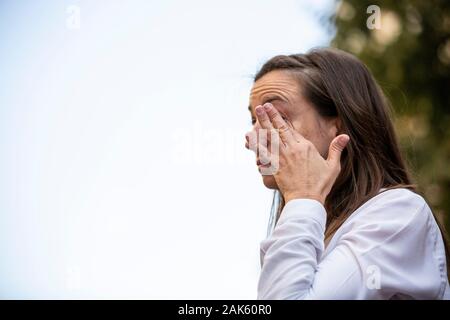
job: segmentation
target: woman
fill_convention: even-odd
[[[450,299],[450,291],[447,270],[445,238],[429,207],[421,196],[416,193],[398,146],[386,99],[366,67],[352,55],[335,49],[318,49],[305,54],[276,56],[265,63],[256,76],[250,97],[253,130],[246,135],[246,147],[257,152],[257,164],[265,186],[276,191],[271,214],[276,216],[266,239],[261,242],[261,271],[258,287],[258,299]]]

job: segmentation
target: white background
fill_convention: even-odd
[[[247,107],[252,77],[265,60],[276,54],[303,52],[314,46],[327,45],[331,36],[318,17],[333,10],[333,1],[143,1],[14,1],[0,3],[0,298],[116,298],[181,299],[255,299],[259,270],[259,243],[265,236],[273,192],[264,188],[252,153],[244,148],[244,133],[251,128]],[[73,19],[73,8],[80,10],[79,29]]]

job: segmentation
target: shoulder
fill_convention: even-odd
[[[398,209],[406,214],[403,215],[408,216],[409,209],[413,211],[420,209],[427,205],[425,199],[420,195],[408,189],[404,188],[396,188],[382,191],[364,204],[361,208],[364,209],[361,211],[370,210],[376,210],[380,208],[387,209],[385,208],[390,208],[393,210]]]
[[[384,190],[361,206],[351,217],[355,220],[369,221],[383,223],[391,223],[406,225],[413,221],[426,220],[432,215],[430,208],[424,198],[420,195],[408,189],[402,188]]]
[[[439,229],[430,208],[423,197],[407,189],[393,189],[382,192],[368,201],[362,206],[341,226],[342,230],[336,242],[336,246],[341,246],[340,249],[348,251],[358,262],[365,274],[369,274],[370,267],[376,266],[377,273],[381,275],[381,285],[388,294],[401,294],[419,299],[427,299],[441,297],[447,281],[445,269],[445,251]]]
[[[407,189],[401,188],[383,191],[368,201],[352,214],[346,223],[342,226],[343,230],[341,240],[357,240],[358,246],[363,251],[371,250],[375,247],[396,239],[396,238],[403,239],[416,240],[429,236],[429,232],[433,227],[434,218],[430,209],[423,197],[416,193]]]

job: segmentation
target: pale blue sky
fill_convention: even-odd
[[[3,1],[0,5],[0,155],[0,298],[60,298],[255,299],[259,269],[259,242],[264,238],[273,194],[264,188],[252,154],[244,148],[244,134],[250,127],[248,95],[253,75],[265,60],[276,54],[304,52],[312,47],[327,45],[331,37],[316,15],[334,7],[332,0],[288,1],[124,1],[114,0],[42,1]],[[80,8],[80,29],[69,29],[66,24],[70,14],[66,10],[71,4]]]

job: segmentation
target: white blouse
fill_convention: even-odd
[[[442,236],[430,209],[422,197],[406,189],[393,189],[382,192],[368,201],[353,213],[336,232],[325,249],[324,244],[324,234],[326,219],[326,210],[318,201],[307,199],[293,199],[286,204],[271,235],[261,242],[261,272],[258,284],[257,299],[450,299],[450,289],[447,277],[445,251]]]

